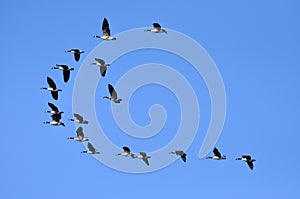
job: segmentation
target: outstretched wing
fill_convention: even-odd
[[[55,92],[51,91],[51,96],[52,94],[53,99],[58,100],[58,92]]]
[[[80,58],[80,52],[75,52],[74,55],[75,61],[77,61],[78,62]]]
[[[54,81],[49,77],[47,77],[47,82],[49,86],[55,90],[56,89],[56,85]]]
[[[161,27],[159,23],[153,23],[153,27],[157,29],[161,29]]]
[[[52,120],[53,120],[57,122],[59,122],[61,118],[61,114],[53,114],[52,116],[51,114]]]
[[[244,158],[248,161],[251,160],[251,156],[249,155],[242,155],[242,158]]]
[[[105,61],[99,58],[95,58],[95,62],[96,61],[101,65],[105,65]]]
[[[106,18],[104,18],[102,25],[102,29],[103,35],[108,36],[110,36],[110,33],[109,24]]]
[[[93,152],[94,153],[96,151],[92,144],[89,142],[88,143],[88,147],[89,151]]]
[[[84,138],[83,128],[80,126],[76,131],[77,137],[81,137]]]
[[[117,94],[115,90],[111,84],[108,84],[109,93],[110,93],[112,99],[117,99]]]
[[[52,111],[57,112],[59,111],[57,107],[53,104],[49,102],[48,103],[49,108],[50,107]]]
[[[83,122],[83,117],[80,115],[76,113],[73,114],[76,119],[80,121],[78,122]]]
[[[70,71],[68,70],[64,70],[63,73],[64,82],[68,82],[68,81],[70,77]]]
[[[130,153],[130,151],[129,147],[124,146],[123,149],[124,151]]]
[[[182,162],[186,162],[186,154],[184,152],[181,156],[181,159],[184,161]]]
[[[254,166],[252,161],[247,161],[247,163],[250,169],[253,170]]]
[[[105,66],[100,66],[100,72],[102,77],[105,77],[107,69],[107,67]]]
[[[217,148],[214,148],[213,152],[215,156],[219,157],[220,159],[221,157],[221,153],[219,152]]]

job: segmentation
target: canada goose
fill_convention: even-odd
[[[184,163],[185,161],[186,163],[186,153],[185,153],[181,150],[176,150],[175,152],[171,152],[168,154],[177,154],[175,155],[180,156]]]
[[[70,52],[74,54],[75,61],[77,61],[78,62],[80,58],[80,56],[83,52],[84,54],[84,51],[77,49],[72,49],[64,51],[66,52]]]
[[[80,126],[76,131],[77,137],[69,137],[66,139],[72,139],[80,142],[89,141],[89,139],[85,137],[84,138],[83,128]]]
[[[115,37],[111,37],[110,35],[110,31],[109,24],[106,18],[104,18],[102,25],[102,36],[95,35],[94,38],[100,38],[104,40],[116,40],[116,38]]]
[[[208,159],[221,160],[226,159],[226,156],[225,155],[221,155],[221,153],[217,150],[219,149],[215,148],[213,150],[214,156],[209,156],[205,158]]]
[[[95,58],[95,60],[96,62],[91,64],[96,65],[100,67],[100,73],[102,77],[105,77],[108,65],[109,66],[111,65],[106,63],[105,62],[105,61],[101,59],[97,58]]]
[[[62,112],[59,113],[51,115],[52,119],[53,120],[49,122],[49,121],[44,122],[44,124],[49,124],[55,126],[60,126],[60,125],[65,127],[65,124],[62,122],[60,122]]]
[[[57,67],[53,67],[50,69],[55,69],[62,70],[63,72],[63,74],[64,82],[68,82],[68,81],[70,77],[70,71],[73,71],[74,69],[75,68],[70,68],[66,65],[64,65],[56,64]]]
[[[147,29],[143,31],[149,32],[158,33],[166,33],[168,32],[164,29],[162,29],[159,23],[153,23],[153,28],[151,29]]]
[[[69,119],[69,121],[72,121],[76,123],[84,124],[88,124],[88,121],[83,119],[84,118],[80,115],[76,113],[73,114],[76,119]]]
[[[253,170],[254,167],[253,162],[257,160],[253,159],[252,159],[250,155],[242,155],[242,158],[236,158],[236,160],[242,160],[246,162],[251,170]]]
[[[58,92],[59,92],[63,91],[61,89],[57,89],[55,82],[49,77],[47,77],[47,81],[49,86],[48,88],[43,88],[45,87],[41,88],[41,89],[50,91],[53,98],[53,99],[58,100]]]
[[[145,164],[149,166],[149,163],[148,158],[151,158],[151,156],[149,156],[144,152],[140,152],[140,153],[137,157],[137,158],[142,159],[145,163]]]
[[[102,97],[108,99],[116,103],[120,103],[122,100],[123,99],[118,99],[117,93],[114,88],[111,84],[108,84],[108,88],[110,95],[110,97],[106,96]]]
[[[87,144],[88,150],[82,151],[81,153],[95,154],[99,154],[100,152],[96,150],[90,142],[88,142],[88,146]]]
[[[48,111],[45,112],[47,113],[55,114],[64,113],[63,111],[59,111],[59,109],[53,104],[49,102],[48,101],[48,105],[51,109],[51,111],[48,110]]]
[[[121,153],[115,154],[118,155],[119,155],[127,157],[136,158],[134,154],[131,153],[129,148],[125,146],[123,148],[123,152]]]

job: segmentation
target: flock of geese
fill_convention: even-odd
[[[61,121],[62,115],[64,112],[59,110],[57,106],[52,103],[48,102],[48,106],[52,109],[45,112],[51,114],[51,120],[43,123],[48,124],[55,126],[65,126],[65,124]],[[83,151],[80,153],[97,154],[101,153],[88,141],[90,141],[84,134],[82,126],[80,126],[76,131],[76,137],[69,137],[66,139],[71,139],[80,142],[88,142],[87,146],[88,150]],[[146,152],[141,152],[137,155],[131,152],[130,148],[126,146],[123,146],[123,152],[116,154],[117,156],[121,156],[142,159],[149,167],[149,159],[152,156],[148,156]],[[62,90],[58,88],[52,78],[48,77],[47,78],[48,87],[43,87],[40,89],[50,91],[51,95],[54,100],[58,100],[59,92],[62,92]],[[108,41],[112,40],[116,40],[116,37],[111,36],[110,31],[108,20],[105,17],[102,24],[102,36],[96,35],[95,34],[94,38],[100,38]],[[57,70],[61,70],[63,73],[63,80],[66,84],[69,81],[71,72],[75,68],[71,68],[67,65],[60,64],[56,64],[56,66],[50,69]],[[100,67],[100,76],[105,77],[107,69],[110,65],[100,58],[95,58],[95,62],[90,64]],[[118,97],[117,92],[111,84],[108,84],[108,89],[110,96],[105,96],[102,98],[108,99],[115,103],[119,103],[123,100]],[[206,159],[221,160],[226,160],[226,156],[221,154],[217,148],[213,148],[213,156],[207,156]],[[167,31],[161,27],[159,23],[153,23],[153,28],[144,30],[145,32],[160,33],[167,33]],[[253,163],[255,160],[249,155],[243,155],[235,160],[241,160],[246,162],[252,171],[254,167]],[[80,114],[74,112],[74,118],[68,119],[70,121],[74,122],[78,124],[88,124],[88,121],[83,118]],[[187,154],[182,150],[176,150],[169,153],[180,157],[184,163],[187,161]],[[64,52],[69,53],[73,53],[75,61],[78,62],[83,51],[79,49],[71,49]]]

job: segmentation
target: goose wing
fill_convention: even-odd
[[[248,161],[251,160],[251,156],[249,155],[242,155],[242,158],[244,158]]]
[[[93,153],[96,151],[92,144],[89,142],[88,141],[88,146],[87,144],[89,151],[91,151]]]
[[[77,61],[78,62],[80,58],[80,52],[75,52],[74,55],[75,61]]]
[[[101,65],[105,65],[105,61],[99,58],[95,58],[95,62],[96,61]]]
[[[112,98],[113,99],[117,99],[117,94],[114,88],[111,84],[108,84],[108,86],[109,92]]]
[[[53,99],[58,100],[58,92],[55,92],[51,91],[51,96],[52,94]]]
[[[186,162],[186,154],[184,152],[181,156],[181,159],[184,161],[182,162]]]
[[[84,138],[83,128],[81,126],[77,128],[79,129],[76,130],[77,137],[81,137]]]
[[[61,118],[61,114],[53,114],[52,116],[51,114],[52,120],[53,120],[57,122],[59,122]]]
[[[83,122],[83,117],[80,115],[76,113],[73,114],[76,119],[80,121],[78,122]]]
[[[144,152],[140,152],[140,155],[144,158],[142,158],[145,163],[145,164],[149,166],[149,161],[146,153]]]
[[[53,81],[54,80],[49,77],[47,77],[47,82],[49,86],[50,87],[54,89],[55,90],[57,88],[55,82]]]
[[[252,161],[247,161],[247,163],[250,169],[253,170],[254,166]]]
[[[217,148],[214,148],[213,151],[214,155],[220,158],[221,158],[221,154]]]
[[[129,147],[124,146],[123,148],[124,152],[126,152],[130,153],[130,151]]]
[[[107,67],[105,66],[100,66],[100,72],[102,77],[105,77],[107,69]]]
[[[57,112],[59,111],[57,107],[53,104],[49,102],[48,103],[49,108],[50,107],[52,111]]]
[[[104,18],[102,25],[102,29],[103,35],[110,36],[110,33],[109,24],[106,18]]]
[[[66,69],[65,70],[64,68],[63,73],[64,82],[68,82],[68,81],[70,77],[70,71]]]
[[[159,23],[153,23],[153,27],[159,30],[161,29],[161,27]]]

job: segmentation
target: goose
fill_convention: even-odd
[[[151,29],[147,29],[143,30],[146,32],[161,33],[166,33],[168,32],[164,29],[162,29],[159,23],[153,23],[153,28]]]
[[[65,124],[62,122],[60,122],[62,112],[61,114],[61,112],[56,114],[51,115],[52,119],[52,121],[47,121],[43,123],[45,124],[49,124],[55,126],[60,126],[60,125],[65,127]]]
[[[50,87],[46,88],[45,87],[41,88],[41,89],[50,91],[53,98],[53,99],[58,100],[58,92],[59,92],[63,91],[61,89],[57,89],[55,82],[49,77],[47,77],[47,81],[49,86]]]
[[[130,152],[130,149],[126,146],[123,147],[123,152],[121,153],[115,154],[119,156],[119,155],[127,157],[136,158],[136,156]]]
[[[100,73],[102,77],[105,77],[108,65],[109,66],[111,65],[106,63],[105,62],[105,61],[101,59],[97,58],[95,58],[95,61],[97,62],[93,63],[92,64],[92,65],[96,65],[100,67]]]
[[[63,111],[59,111],[59,109],[53,104],[49,102],[48,101],[48,105],[51,109],[51,111],[47,110],[49,111],[46,111],[46,113],[51,113],[53,115],[54,114],[65,113]]]
[[[89,139],[85,137],[84,138],[83,128],[80,126],[76,131],[77,137],[69,137],[66,139],[72,139],[80,142],[89,141]]]
[[[242,158],[236,158],[236,160],[241,160],[246,162],[251,170],[253,170],[254,167],[253,162],[257,160],[253,159],[252,159],[250,155],[242,155]]]
[[[80,56],[83,52],[84,54],[84,51],[77,49],[71,49],[69,50],[64,51],[66,52],[70,52],[74,54],[75,61],[78,62],[80,58]]]
[[[221,155],[221,154],[217,148],[214,148],[213,150],[214,156],[209,156],[205,158],[208,159],[221,160],[226,159],[226,156],[225,155]]]
[[[70,71],[73,71],[74,69],[75,68],[70,68],[66,65],[58,64],[56,64],[56,67],[52,67],[51,69],[55,69],[62,70],[63,72],[63,74],[64,82],[68,82],[68,81],[70,77]]]
[[[186,163],[186,153],[183,152],[185,151],[179,150],[174,151],[176,152],[171,152],[168,154],[177,154],[175,155],[180,156],[184,163],[185,161]]]
[[[76,113],[73,114],[76,119],[69,119],[69,121],[72,121],[76,123],[83,124],[88,124],[88,121],[83,119],[84,118],[80,115]]]
[[[117,93],[114,88],[111,84],[108,84],[108,88],[110,95],[110,97],[106,96],[102,97],[108,99],[116,103],[120,103],[122,100],[123,99],[118,99]]]
[[[110,31],[109,24],[106,18],[104,18],[102,25],[102,34],[103,32],[102,36],[95,35],[94,38],[100,38],[104,40],[116,40],[116,38],[115,37],[111,37],[110,35]]]
[[[100,152],[95,149],[93,145],[89,142],[88,142],[87,146],[88,148],[89,149],[81,152],[82,153],[95,154],[99,154]]]
[[[137,158],[142,159],[145,163],[145,164],[149,166],[149,163],[148,158],[151,158],[151,156],[149,156],[144,152],[140,152],[138,156],[137,157]]]

